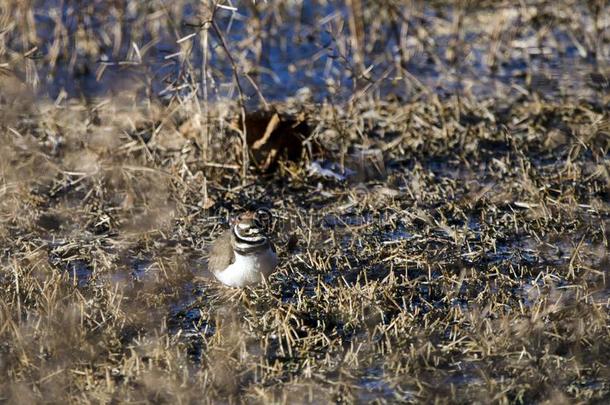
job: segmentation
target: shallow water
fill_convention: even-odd
[[[260,103],[253,81],[268,101],[280,101],[296,96],[318,102],[325,100],[344,102],[356,95],[369,94],[407,99],[423,91],[444,97],[454,95],[500,98],[533,92],[546,99],[561,99],[572,96],[594,100],[609,89],[607,61],[610,55],[607,36],[594,45],[588,45],[587,35],[592,35],[593,16],[585,6],[573,6],[582,27],[557,24],[534,6],[520,8],[473,6],[466,11],[440,3],[418,3],[394,12],[392,23],[365,25],[364,76],[355,60],[347,23],[350,14],[343,1],[290,2],[280,7],[258,3],[255,7],[240,1],[234,10],[218,9],[216,21],[234,57],[252,66],[249,79],[240,71],[240,82],[251,105]],[[102,2],[63,2],[44,0],[36,2],[33,9],[36,31],[39,41],[35,62],[42,91],[54,99],[64,91],[69,96],[89,98],[112,94],[118,95],[135,86],[143,97],[147,82],[154,94],[163,98],[188,94],[187,84],[202,84],[203,51],[198,2],[181,0],[165,10],[160,9],[153,19],[163,19],[169,14],[174,21],[173,31],[142,22],[139,15],[143,10],[127,2],[120,9]],[[210,65],[207,96],[212,100],[237,97],[229,61],[217,35],[210,31],[208,55]],[[43,63],[56,40],[68,41],[74,53],[53,66]],[[528,18],[550,27],[540,35],[539,27],[522,22]],[[185,76],[183,66],[187,61],[197,72],[197,77]],[[371,13],[388,14],[391,10],[370,8]],[[255,29],[256,21],[264,21],[262,32]],[[94,46],[90,35],[104,40]],[[13,45],[19,50],[20,44],[16,39]],[[198,95],[203,96],[202,85]]]

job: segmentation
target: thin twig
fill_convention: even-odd
[[[242,123],[240,135],[241,135],[242,141],[242,181],[244,184],[246,181],[247,171],[249,163],[249,158],[247,141],[246,118],[245,97],[239,79],[237,67],[234,59],[230,51],[223,35],[215,20],[215,17],[218,7],[215,5],[210,22],[211,26],[218,37],[221,45],[230,62],[233,76],[237,86],[239,97],[239,102],[241,113],[241,119]]]

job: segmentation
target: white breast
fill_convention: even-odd
[[[277,264],[277,257],[271,248],[257,254],[245,255],[235,253],[235,261],[224,270],[220,272],[215,273],[216,278],[224,284],[234,287],[243,287],[261,282],[263,277],[266,277],[272,273]]]

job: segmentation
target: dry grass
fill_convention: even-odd
[[[251,5],[247,27],[233,14],[236,33],[251,30],[249,37],[230,36],[229,13],[217,14],[218,30],[207,24],[196,35],[175,43],[213,15],[207,6],[187,13],[189,1],[89,5],[82,20],[47,12],[62,24],[35,17],[38,3],[1,2],[8,18],[0,18],[0,64],[7,72],[0,79],[0,402],[55,402],[297,402],[606,403],[610,398],[610,252],[610,132],[607,83],[608,22],[603,11],[571,2],[533,4],[514,9],[507,4],[475,6],[467,2],[426,6],[386,1],[383,7],[351,0],[355,12],[330,16],[323,29],[307,26],[306,10],[292,8],[292,1]],[[261,100],[252,82],[264,96],[274,86],[264,79],[269,47],[275,47],[294,14],[304,21],[297,31],[330,41],[335,60],[323,79],[327,98],[317,104],[305,95],[272,104],[280,112],[304,114],[313,131],[309,142],[324,146],[323,159],[356,172],[344,181],[322,178],[308,171],[309,160],[281,163],[273,174],[243,173],[242,139],[229,124]],[[239,291],[222,287],[205,272],[207,248],[232,213],[257,205],[272,210],[281,267],[266,285]],[[485,72],[502,71],[522,55],[524,67],[514,81],[491,74],[477,79],[469,58],[487,42]],[[568,78],[547,69],[574,49],[586,55],[570,60],[595,70]],[[408,34],[398,37],[395,54],[383,46],[383,25]],[[301,57],[293,70],[321,72],[314,58]],[[164,45],[180,48],[181,54],[165,60]],[[392,71],[366,71],[371,58]],[[415,66],[432,66],[433,74],[412,75]],[[120,70],[143,80],[114,81]],[[55,91],[62,77],[70,78],[64,92]],[[51,43],[44,36],[44,24],[54,28]],[[328,4],[320,1],[314,12],[324,14]],[[564,34],[574,41],[563,54]],[[91,75],[101,79],[92,95]],[[435,88],[436,73],[447,88]],[[37,96],[42,87],[53,97]],[[239,95],[234,76],[244,85]]]

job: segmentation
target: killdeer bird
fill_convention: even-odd
[[[232,223],[231,228],[219,236],[214,242],[211,248],[208,264],[210,270],[221,283],[232,287],[243,287],[261,282],[265,278],[273,272],[277,264],[277,258],[274,248],[265,233],[266,224],[262,223],[267,219],[269,214],[263,211],[263,216],[259,213],[247,212],[237,217]]]

